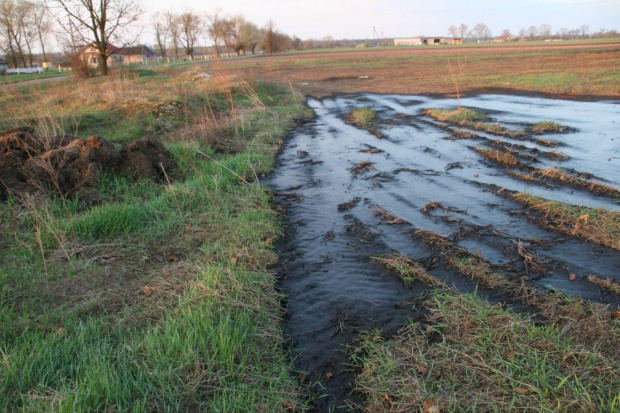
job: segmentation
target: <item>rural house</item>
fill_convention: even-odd
[[[156,58],[156,53],[150,48],[145,45],[137,45],[139,46],[126,47],[121,49],[120,53],[123,57],[123,64],[142,63],[147,62]]]
[[[80,52],[84,60],[88,63],[89,67],[94,68],[99,67],[100,59],[100,55],[98,49],[92,43],[83,47]],[[119,53],[122,50],[114,45],[108,44],[107,47],[108,58],[107,59],[108,66],[118,66],[123,64],[123,55]]]
[[[108,66],[118,66],[135,63],[143,63],[155,59],[156,55],[154,51],[147,46],[143,45],[121,48],[108,44],[107,48],[109,57],[108,58]],[[99,60],[100,58],[98,50],[92,44],[83,47],[81,53],[84,58],[88,63],[91,68],[95,68],[99,66]]]
[[[463,38],[430,37],[415,37],[413,38],[403,38],[394,40],[394,46],[418,45],[439,44],[463,44]]]

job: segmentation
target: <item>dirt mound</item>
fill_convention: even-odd
[[[27,159],[22,166],[20,171],[24,176],[30,191],[35,190],[40,192],[47,190],[69,196],[76,194],[89,203],[93,203],[96,199],[96,189],[101,174],[104,169],[115,170],[119,164],[120,155],[110,143],[98,137],[91,137],[86,140],[75,139],[67,145],[47,151],[38,156]]]
[[[173,161],[167,156],[164,146],[159,142],[149,137],[125,144],[121,150],[117,150],[114,145],[99,137],[91,137],[85,140],[66,136],[60,136],[48,139],[39,136],[30,128],[19,128],[0,134],[0,199],[6,199],[9,192],[22,193],[27,192],[45,194],[57,193],[66,196],[77,196],[86,204],[96,203],[98,182],[103,171],[110,171],[114,173],[123,173],[143,178],[160,178],[163,174],[162,168],[169,170],[174,167]]]
[[[124,172],[128,174],[143,178],[163,177],[164,171],[168,171],[174,167],[174,162],[166,155],[166,151],[163,145],[159,141],[145,137],[136,141],[130,142],[124,145],[120,153],[121,159],[121,167]]]
[[[38,155],[44,151],[44,142],[37,136],[32,128],[26,127],[9,130],[0,136],[0,154],[4,154],[10,152],[29,154],[33,156]]]

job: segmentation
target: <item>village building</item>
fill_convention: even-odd
[[[107,62],[109,67],[138,63],[144,63],[156,59],[156,53],[147,46],[143,45],[121,48],[119,48],[109,43],[107,46],[108,55]],[[98,49],[92,44],[84,46],[81,51],[82,56],[91,68],[95,68],[99,67],[100,59],[100,55]]]
[[[101,57],[98,49],[92,44],[82,47],[81,54],[83,58],[87,63],[89,67],[94,68],[99,67]],[[107,63],[109,67],[123,65],[123,56],[119,52],[121,49],[113,45],[109,44],[107,46]]]
[[[152,60],[156,59],[156,53],[152,49],[145,45],[137,45],[139,46],[126,47],[121,49],[120,53],[123,57],[123,64],[145,63]]]
[[[394,40],[394,45],[399,46],[422,45],[426,45],[437,44],[444,45],[463,44],[463,38],[432,37],[414,37],[412,38],[402,38]]]
[[[4,60],[1,57],[0,60],[0,75],[6,74],[8,69],[8,63]]]

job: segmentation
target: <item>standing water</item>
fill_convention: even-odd
[[[455,240],[459,247],[482,257],[493,265],[514,267],[519,258],[515,245],[527,245],[544,264],[545,271],[528,273],[528,280],[535,288],[556,290],[595,301],[617,303],[617,299],[585,280],[569,281],[569,274],[588,274],[620,280],[620,252],[545,229],[528,219],[520,205],[498,193],[498,187],[571,204],[620,210],[619,199],[591,194],[587,189],[520,180],[508,174],[506,168],[484,159],[475,149],[499,144],[514,151],[530,168],[560,168],[614,187],[620,179],[620,133],[615,121],[620,120],[620,105],[616,102],[576,102],[527,97],[488,95],[462,99],[462,105],[484,113],[508,129],[526,131],[528,126],[540,121],[554,121],[569,127],[570,133],[547,134],[543,138],[556,144],[563,157],[543,156],[551,151],[532,136],[515,138],[494,136],[476,131],[470,138],[453,139],[448,126],[422,114],[425,108],[456,109],[455,100],[410,96],[359,95],[307,102],[317,116],[286,141],[270,183],[279,204],[287,212],[289,228],[287,240],[280,247],[279,287],[288,295],[284,331],[289,338],[295,367],[318,394],[312,405],[316,411],[349,410],[364,401],[351,392],[356,372],[348,365],[347,346],[353,346],[360,333],[371,332],[388,338],[409,320],[417,319],[416,299],[425,286],[406,286],[371,258],[395,251],[419,260],[429,259],[433,252],[412,234],[421,229]],[[368,107],[377,113],[378,130],[374,134],[345,122],[352,108]],[[476,291],[477,284],[457,272],[438,265],[430,274],[466,292]],[[432,201],[441,208],[425,208]]]

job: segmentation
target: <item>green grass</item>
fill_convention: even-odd
[[[509,130],[498,123],[487,123],[492,120],[489,116],[463,107],[453,110],[427,109],[423,113],[442,122],[446,122],[460,126],[497,135],[507,135],[512,136],[521,135],[521,132]]]
[[[160,138],[178,137],[164,144],[179,167],[171,173],[171,182],[150,182],[104,172],[98,188],[99,204],[90,208],[73,199],[12,199],[0,207],[0,411],[281,411],[284,402],[304,407],[286,355],[281,349],[283,338],[279,327],[280,307],[273,276],[266,269],[276,261],[272,241],[281,234],[279,219],[272,209],[270,191],[254,181],[271,169],[279,145],[296,121],[312,115],[289,87],[259,84],[253,89],[266,108],[253,105],[246,92],[232,91],[235,108],[246,110],[244,121],[222,122],[226,128],[232,127],[246,144],[241,152],[226,154],[217,152],[202,134],[201,118],[207,106],[231,109],[226,90],[181,91],[179,96],[149,96],[140,90],[156,90],[162,82],[177,81],[162,74],[128,78],[123,85],[139,99],[180,100],[188,107]],[[108,134],[120,141],[130,140],[129,126],[97,121],[113,115],[125,120],[141,134],[150,130],[149,121],[134,121],[130,113],[150,113],[151,109],[135,111],[135,102],[113,111],[94,103],[81,108],[82,133]],[[101,79],[89,79],[85,85],[97,86]],[[37,88],[21,92],[38,94]]]
[[[532,132],[536,134],[542,134],[547,133],[560,132],[565,131],[566,127],[557,122],[547,121],[541,121],[532,125],[531,128]]]
[[[374,129],[375,127],[376,112],[369,108],[364,108],[353,109],[349,116],[350,121],[354,124],[364,129]]]
[[[448,110],[432,109],[428,111],[428,114],[438,120],[452,123],[464,126],[474,125],[479,122],[487,122],[492,119],[488,116],[467,108],[462,107],[455,110]]]
[[[365,408],[370,411],[421,411],[425,405],[434,404],[442,411],[531,411],[544,412],[567,411],[617,411],[620,407],[620,394],[617,387],[620,363],[617,357],[611,358],[600,353],[596,347],[576,346],[568,337],[570,329],[552,325],[538,325],[523,315],[516,314],[498,305],[491,305],[472,295],[462,295],[452,291],[435,290],[424,304],[428,314],[425,324],[411,323],[393,339],[385,340],[377,333],[369,333],[354,354],[354,363],[361,371],[356,382],[357,389],[367,397]],[[616,332],[620,329],[618,321],[609,321],[609,328]]]

